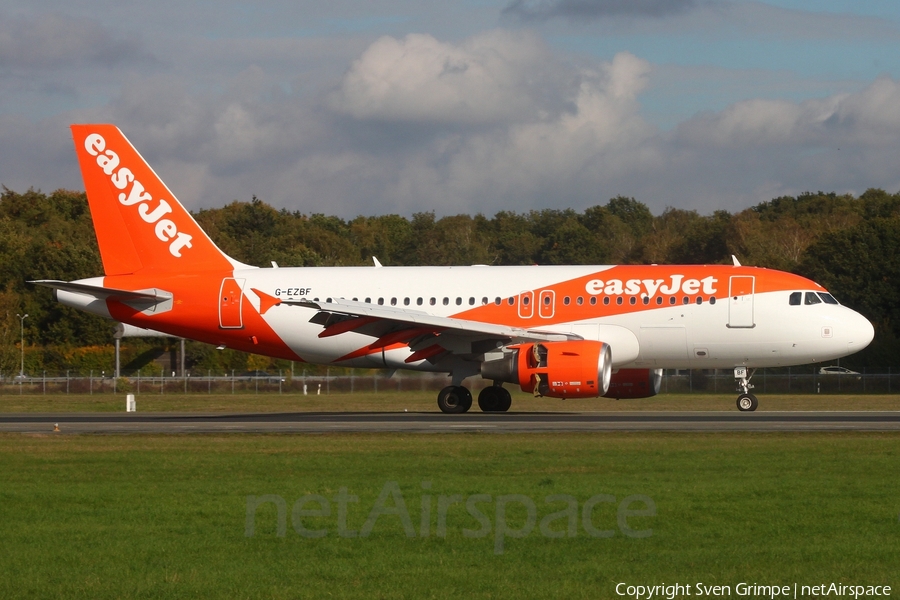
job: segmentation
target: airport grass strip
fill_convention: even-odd
[[[615,584],[697,583],[732,585],[747,581],[771,585],[837,582],[900,586],[900,478],[900,436],[888,434],[615,434],[405,435],[169,435],[98,436],[0,435],[0,550],[0,597],[411,598],[615,598]],[[440,525],[440,497],[444,497],[444,529]],[[506,528],[498,544],[497,529],[502,518]],[[279,523],[278,498],[287,512]],[[593,502],[586,525],[583,507]]]

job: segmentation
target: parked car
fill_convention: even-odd
[[[820,368],[819,373],[821,375],[860,375],[860,373],[843,367],[837,366],[826,366]]]

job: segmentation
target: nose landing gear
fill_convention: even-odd
[[[751,372],[748,377],[746,367],[735,367],[734,372],[735,379],[737,380],[738,390],[742,393],[738,396],[736,404],[739,410],[744,412],[755,411],[758,406],[758,400],[754,394],[749,392],[754,386],[749,382],[755,372]]]

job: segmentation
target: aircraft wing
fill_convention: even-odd
[[[282,300],[275,305],[294,306],[318,311],[309,321],[323,325],[323,329],[318,337],[328,337],[352,331],[376,338],[371,345],[343,358],[354,358],[382,348],[409,346],[413,353],[405,362],[414,362],[427,359],[433,361],[448,353],[466,356],[479,355],[505,345],[533,341],[554,341],[581,340],[580,336],[571,333],[543,331],[449,317],[441,317],[413,309],[375,305],[342,299],[335,299],[330,302],[318,302],[307,300]]]

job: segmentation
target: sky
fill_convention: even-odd
[[[116,123],[188,209],[211,208],[256,197],[277,208],[344,217],[433,211],[438,215],[573,208],[580,211],[622,194],[640,200],[657,214],[670,207],[701,212],[737,211],[779,196],[819,191],[859,194],[871,187],[900,192],[900,4],[894,0],[459,0],[447,4],[404,0],[298,0],[113,2],[109,0],[0,0],[0,185],[15,191],[83,188],[68,126],[72,123]]]

